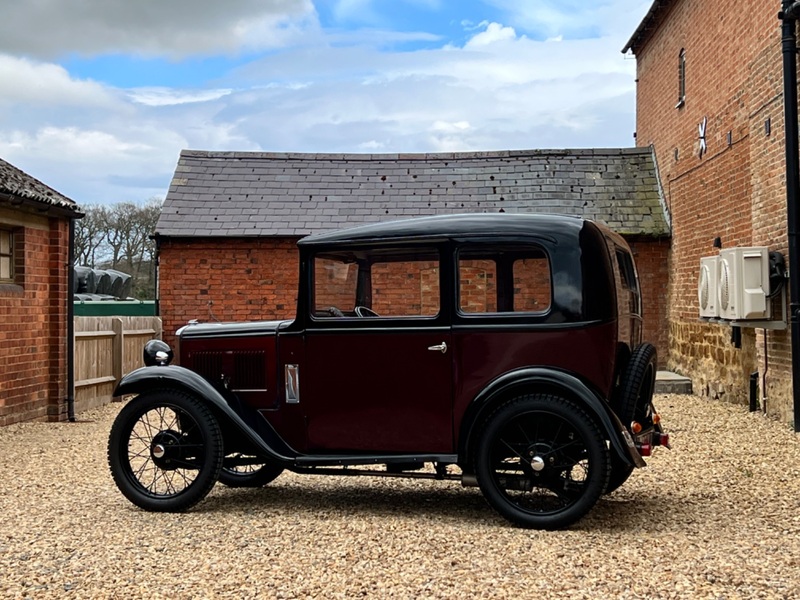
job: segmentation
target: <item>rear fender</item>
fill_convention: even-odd
[[[583,406],[601,427],[613,450],[626,465],[640,467],[646,466],[623,424],[606,403],[582,381],[573,375],[552,369],[533,367],[510,372],[496,379],[475,398],[465,413],[459,438],[459,455],[463,460],[468,461],[475,444],[480,425],[499,402],[521,394],[532,393],[552,393],[567,397]]]
[[[157,389],[177,389],[190,394],[208,405],[217,417],[222,420],[234,430],[244,436],[246,440],[262,453],[278,463],[288,466],[294,463],[294,456],[290,448],[284,444],[278,435],[265,420],[262,420],[271,433],[270,438],[274,437],[274,443],[269,443],[249,425],[242,418],[229,404],[220,392],[198,374],[180,366],[168,365],[170,366],[151,366],[138,369],[124,376],[114,391],[114,397],[135,394],[139,394]]]

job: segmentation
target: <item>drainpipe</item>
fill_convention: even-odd
[[[798,134],[797,53],[796,23],[800,15],[800,1],[782,0],[782,9],[778,16],[782,23],[782,40],[785,128],[785,138],[788,234],[790,278],[789,277],[790,299],[790,326],[791,336],[794,431],[800,433],[800,247],[798,247],[798,237],[800,233],[800,210],[798,210],[798,198],[800,194],[800,162]]]
[[[157,233],[150,237],[155,241],[155,254],[152,258],[152,265],[154,276],[154,298],[155,316],[160,317],[160,301],[159,278],[160,254],[161,245],[160,241],[160,237]],[[162,334],[162,340],[163,338],[163,332]]]
[[[75,264],[75,218],[69,218],[69,235],[68,250],[69,254],[68,267],[68,278],[66,300],[67,298],[67,399],[66,397],[68,421],[75,422],[74,369],[74,353],[75,349],[74,344],[74,292],[75,272],[74,268]]]

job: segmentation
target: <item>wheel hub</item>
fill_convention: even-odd
[[[527,454],[529,459],[529,465],[532,472],[528,473],[538,476],[545,474],[541,473],[554,462],[554,451],[551,445],[547,443],[539,442],[529,446]]]
[[[540,456],[536,455],[531,459],[530,463],[533,470],[537,473],[541,471],[545,468],[545,463],[544,459]]]
[[[150,446],[150,451],[152,459],[159,468],[166,470],[173,470],[179,467],[174,462],[175,459],[180,457],[180,450],[181,434],[171,430],[166,430],[160,432],[154,436]]]

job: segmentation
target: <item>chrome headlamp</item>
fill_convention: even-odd
[[[174,354],[168,344],[160,340],[151,340],[145,344],[143,351],[143,361],[146,366],[166,366],[172,361]]]

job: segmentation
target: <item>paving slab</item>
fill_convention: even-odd
[[[655,387],[655,393],[660,394],[670,393],[679,394],[692,394],[692,382],[690,378],[678,374],[670,371],[663,370],[657,372]]]

